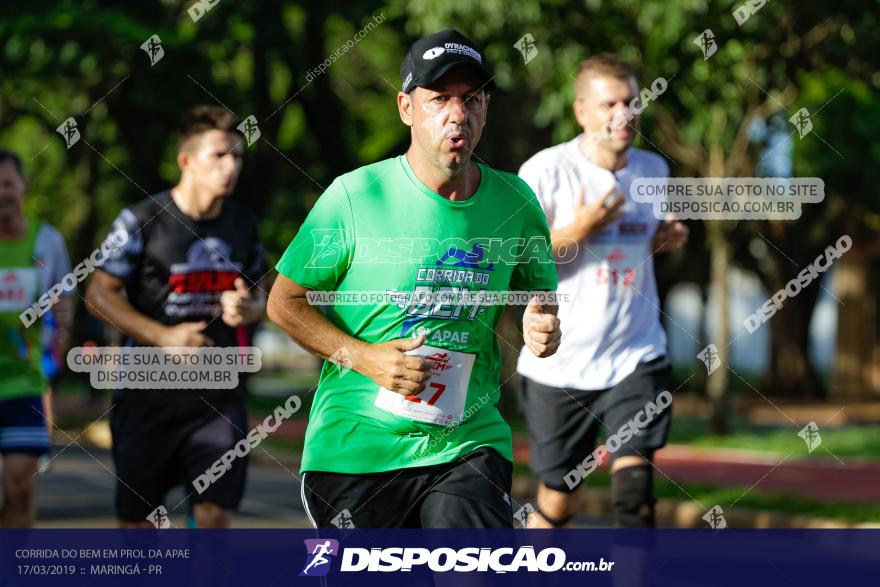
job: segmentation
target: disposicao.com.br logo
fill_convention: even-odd
[[[417,547],[397,547],[373,548],[345,547],[341,553],[340,572],[410,572],[415,567],[425,567],[434,572],[483,572],[506,573],[522,571],[533,572],[575,571],[590,572],[610,572],[615,562],[602,559],[598,561],[566,561],[565,550],[553,547],[536,551],[534,547],[526,545],[516,548],[509,547],[489,548],[472,547],[456,548],[444,547],[432,549]],[[300,576],[322,576],[328,573],[331,567],[331,558],[340,555],[338,541],[329,539],[305,539],[308,558]]]

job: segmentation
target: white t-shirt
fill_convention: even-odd
[[[666,354],[666,337],[659,319],[659,303],[650,244],[659,221],[654,217],[651,203],[636,203],[628,193],[633,179],[647,177],[668,177],[668,166],[662,157],[644,150],[630,148],[626,167],[615,172],[599,167],[587,159],[579,149],[580,135],[573,140],[541,151],[524,163],[518,173],[534,190],[546,215],[551,231],[573,223],[575,202],[583,185],[587,203],[603,197],[617,181],[626,196],[622,217],[579,245],[575,259],[557,265],[560,298],[559,317],[561,322],[562,338],[558,351],[552,357],[540,359],[527,351],[520,354],[518,365],[519,373],[541,384],[585,390],[600,390],[612,387],[632,373],[638,364]]]

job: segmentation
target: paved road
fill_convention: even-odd
[[[39,475],[37,492],[38,528],[111,528],[117,526],[113,511],[113,497],[116,480],[109,451],[86,445],[80,446],[73,444],[59,453],[65,445],[58,445],[53,448],[53,459],[48,471]],[[245,496],[241,509],[233,516],[233,528],[311,528],[301,504],[299,481],[290,473],[298,471],[296,465],[289,463],[276,463],[266,458],[261,458],[250,466]],[[185,527],[186,505],[182,489],[178,488],[170,493],[164,504],[175,526]],[[575,521],[578,527],[608,526],[610,521],[581,516]]]
[[[115,482],[111,457],[109,451],[87,446],[84,449],[72,444],[52,461],[48,472],[39,475],[37,494],[38,520],[37,527],[70,528],[92,528],[115,527],[116,523],[113,511],[113,498]],[[300,483],[281,466],[269,463],[251,466],[244,501],[240,511],[233,517],[233,528],[301,528],[310,527],[300,501]],[[169,494],[165,504],[174,525],[185,527],[186,505],[182,489],[176,489]],[[53,454],[57,454],[64,446],[60,445],[53,448]]]

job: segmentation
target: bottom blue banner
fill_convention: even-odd
[[[880,532],[871,530],[563,530],[559,531],[393,530],[0,530],[0,586],[81,586],[190,585],[272,587],[292,584],[412,586],[417,585],[508,585],[719,586],[848,585],[855,581],[875,583],[880,575]]]

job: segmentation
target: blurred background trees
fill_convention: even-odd
[[[707,383],[718,414],[723,415],[726,389],[742,378],[731,351],[746,342],[735,297],[740,293],[734,273],[757,284],[766,299],[845,233],[856,243],[836,268],[839,292],[828,281],[810,286],[784,306],[768,324],[767,363],[760,388],[767,394],[819,399],[830,394],[876,394],[880,388],[877,364],[880,315],[876,309],[880,190],[872,175],[880,157],[879,5],[870,1],[767,3],[741,26],[731,14],[740,2],[689,0],[492,0],[317,2],[215,3],[195,23],[188,13],[195,3],[153,0],[134,3],[84,0],[6,4],[0,10],[0,145],[21,153],[29,178],[28,212],[59,227],[67,239],[74,264],[91,251],[121,208],[168,186],[175,180],[174,133],[182,111],[198,103],[221,103],[241,117],[255,115],[262,135],[246,152],[245,169],[237,192],[262,218],[261,233],[274,263],[323,189],[341,172],[405,151],[409,138],[395,111],[400,62],[410,41],[424,34],[452,26],[482,44],[498,75],[489,120],[476,156],[496,168],[513,171],[533,153],[578,133],[571,111],[573,73],[583,58],[601,51],[616,51],[638,68],[643,85],[663,76],[669,89],[643,113],[638,146],[666,155],[674,176],[815,176],[825,180],[826,198],[822,204],[805,205],[799,221],[691,222],[691,242],[683,254],[657,259],[661,293],[686,281],[700,300],[700,318],[694,328],[665,315],[670,337],[686,341],[690,358],[711,341],[734,368],[716,370]],[[824,292],[834,294],[838,329],[828,322],[822,335],[837,340],[832,368],[817,368],[809,329]],[[73,115],[83,140],[67,150],[55,128]],[[801,138],[788,119],[802,107],[810,111],[814,131]],[[155,34],[165,54],[153,66],[140,45]],[[718,50],[706,59],[695,39],[709,29]],[[515,44],[529,33],[537,50],[527,63]],[[338,56],[324,74],[308,73],[335,52]],[[689,385],[705,388],[702,374]],[[700,364],[692,357],[685,366],[692,371]]]

